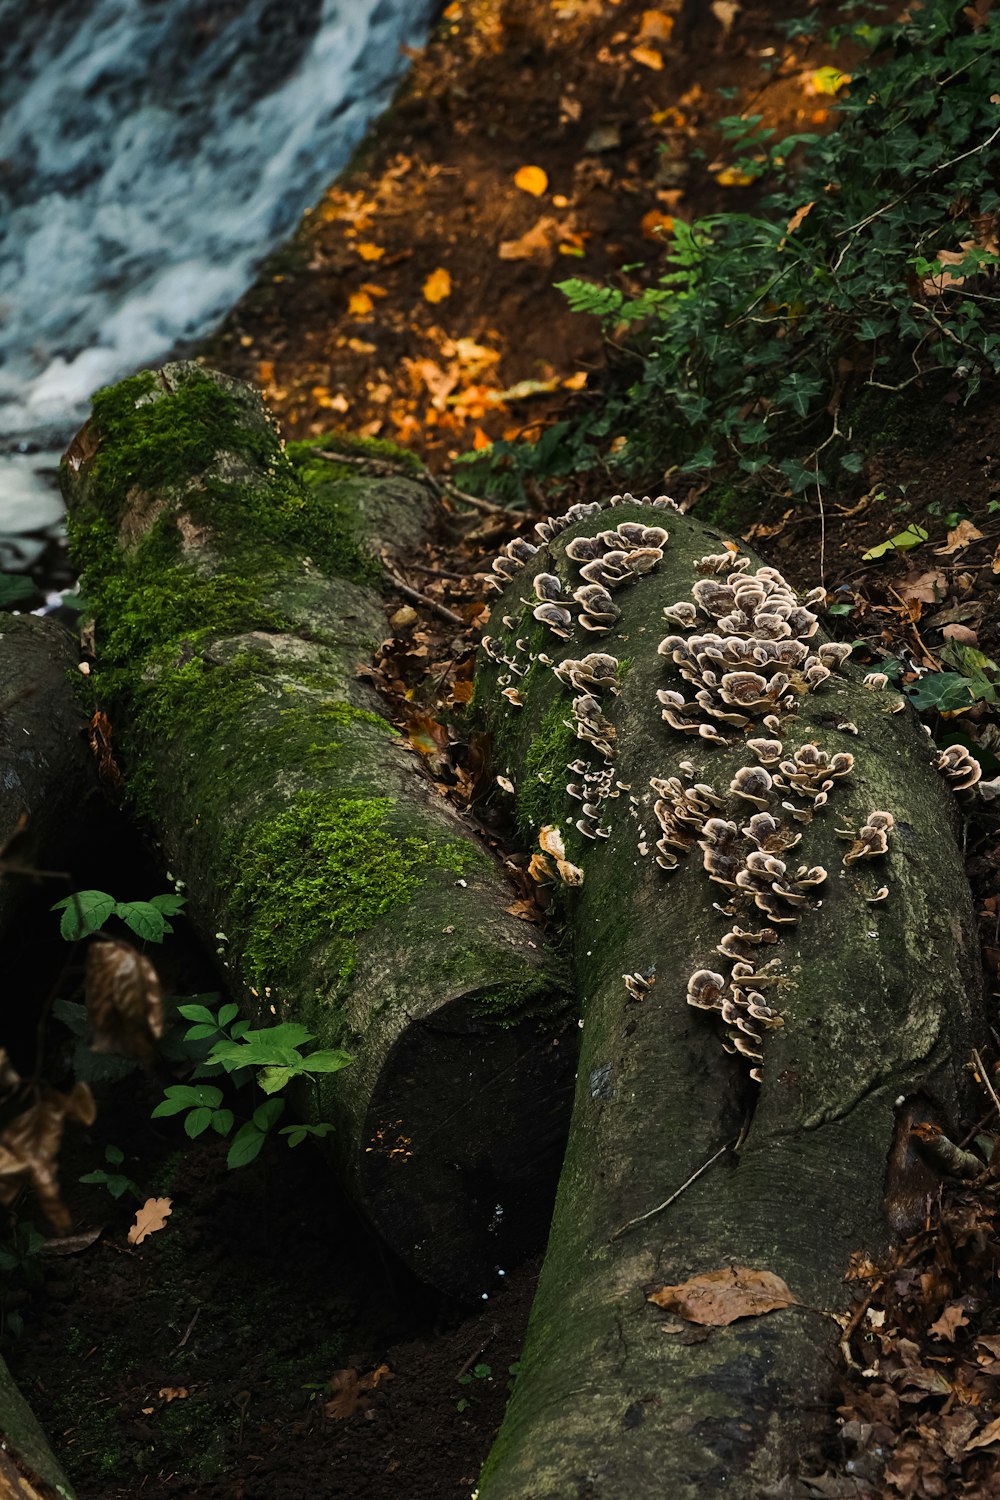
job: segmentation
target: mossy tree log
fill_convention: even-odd
[[[0,1358],[0,1494],[7,1500],[74,1500],[74,1492],[50,1448],[44,1434],[10,1374],[5,1362]]]
[[[833,1421],[840,1329],[826,1314],[844,1312],[851,1252],[877,1253],[921,1211],[934,1180],[909,1146],[914,1120],[948,1128],[979,1015],[981,979],[972,905],[959,853],[955,796],[932,765],[932,746],[900,696],[819,647],[821,632],[788,649],[787,688],[774,692],[776,667],[722,637],[773,637],[775,599],[789,600],[772,578],[753,622],[726,594],[725,539],[678,511],[624,503],[570,525],[527,562],[495,606],[476,699],[492,706],[496,772],[513,781],[524,834],[534,842],[542,824],[562,829],[566,860],[584,870],[583,887],[566,891],[584,1030],[572,1127],[547,1251],[515,1392],[480,1485],[481,1500],[649,1500],[724,1494],[754,1500],[814,1462]],[[800,1304],[708,1331],[670,1316],[646,1299],[651,1290],[737,1265],[783,1277]],[[580,628],[580,599],[565,600],[582,585],[579,539],[629,522],[670,532],[656,570],[583,600],[611,629],[603,635]],[[686,1003],[690,979],[693,996],[726,1008],[734,1039],[764,1060],[725,1051],[720,1015]],[[619,660],[580,674],[568,690],[553,667],[598,651]],[[780,828],[763,850],[742,830],[767,804]],[[540,597],[550,599],[566,639],[532,616]],[[761,798],[756,805],[729,791],[744,766]],[[729,655],[709,679],[711,646],[687,644],[699,635]],[[733,928],[770,934],[758,945],[735,937],[718,946]],[[691,588],[700,581],[716,610],[695,609]],[[644,540],[633,530],[610,571],[628,571],[621,554]],[[720,684],[742,650],[744,681]],[[697,561],[714,553],[722,573],[700,576]],[[813,756],[818,746],[835,775],[817,778]],[[810,627],[804,612],[793,618],[792,640]],[[663,608],[688,603],[665,621]]]
[[[356,1061],[301,1101],[308,1117],[335,1123],[329,1143],[358,1202],[395,1250],[427,1279],[455,1292],[477,1291],[510,1253],[534,1199],[539,1164],[554,1178],[568,1103],[569,1048],[560,1046],[560,988],[552,961],[534,930],[506,912],[512,895],[495,860],[421,772],[417,756],[381,715],[377,698],[357,674],[386,632],[380,549],[415,549],[430,535],[436,517],[426,487],[406,479],[373,481],[314,457],[308,444],[286,453],[256,392],[191,364],[175,364],[101,392],[64,465],[71,543],[97,623],[93,692],[113,718],[132,803],[151,821],[169,871],[186,882],[190,916],[221,955],[234,993],[259,1017],[302,1021],[325,1047],[347,1048]]]

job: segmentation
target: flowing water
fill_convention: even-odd
[[[53,481],[58,452],[84,416],[93,390],[158,359],[211,328],[245,290],[262,258],[291,232],[304,211],[341,168],[406,65],[400,45],[420,43],[440,0],[6,0],[0,0],[0,389],[0,566],[30,566],[62,512]]]

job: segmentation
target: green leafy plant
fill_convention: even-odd
[[[124,1172],[99,1168],[81,1176],[79,1180],[81,1184],[104,1186],[112,1198],[119,1199],[128,1191],[142,1203],[146,1196],[135,1182]],[[104,1159],[110,1168],[120,1167],[124,1161],[124,1153],[118,1146],[109,1145],[105,1148]]]
[[[194,1080],[225,1074],[238,1087],[253,1082],[268,1097],[237,1130],[226,1158],[231,1169],[254,1161],[284,1112],[285,1099],[274,1097],[296,1079],[307,1078],[315,1082],[319,1075],[335,1073],[354,1061],[349,1053],[335,1049],[302,1050],[316,1040],[315,1035],[299,1023],[288,1022],[253,1030],[233,1002],[222,1006],[215,1014],[201,1002],[178,1005],[178,1014],[191,1023],[185,1032],[185,1043],[199,1048],[200,1059],[191,1073]],[[235,1126],[234,1112],[223,1105],[223,1091],[217,1086],[195,1081],[167,1086],[163,1099],[153,1112],[155,1118],[184,1114],[185,1133],[194,1139],[210,1128],[225,1138]],[[278,1131],[292,1148],[309,1137],[322,1138],[334,1128],[331,1124],[295,1122]]]
[[[574,310],[600,320],[621,357],[612,363],[600,410],[549,436],[552,451],[539,455],[555,473],[561,461],[589,467],[602,455],[634,476],[668,463],[689,474],[727,461],[768,487],[803,495],[860,470],[864,461],[840,404],[845,369],[856,387],[898,391],[932,372],[945,372],[967,399],[988,372],[1000,373],[1000,338],[991,277],[999,264],[989,229],[1000,202],[996,184],[1000,109],[990,81],[1000,66],[1000,13],[974,14],[957,0],[930,0],[880,24],[861,22],[849,7],[839,33],[869,52],[832,104],[840,119],[829,135],[798,134],[775,140],[757,116],[733,116],[721,122],[736,172],[764,189],[759,213],[721,212],[689,224],[675,218],[667,265],[651,285],[641,286],[624,266],[613,284],[599,285],[576,278],[559,283]],[[478,462],[503,470],[513,458],[497,443]]]
[[[24,1293],[41,1284],[43,1278],[40,1259],[40,1253],[46,1243],[46,1237],[30,1222],[12,1220],[6,1236],[0,1244],[0,1339],[20,1337],[24,1327],[23,1317],[16,1305],[23,1299]]]
[[[181,912],[186,900],[185,896],[172,892],[155,896],[146,901],[123,902],[100,890],[85,890],[71,895],[54,904],[50,910],[61,911],[60,934],[68,941],[76,941],[100,931],[112,917],[118,917],[141,941],[160,942],[173,930],[168,918]]]

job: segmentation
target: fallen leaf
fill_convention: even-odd
[[[948,583],[944,574],[938,570],[932,570],[913,577],[902,580],[896,587],[896,591],[905,602],[919,602],[929,604],[941,603],[948,591]]]
[[[393,1378],[393,1373],[386,1364],[382,1364],[368,1374],[360,1375],[355,1367],[337,1371],[327,1381],[332,1397],[324,1403],[326,1417],[336,1420],[347,1420],[371,1407],[373,1391],[381,1384]]]
[[[869,561],[878,560],[890,552],[910,550],[928,540],[929,533],[922,527],[912,524],[902,532],[884,542],[879,544],[863,554],[862,561]]]
[[[661,71],[664,65],[661,53],[651,46],[639,45],[631,49],[630,54],[634,61],[654,71]]]
[[[980,1432],[966,1443],[965,1448],[966,1452],[990,1445],[1000,1439],[1000,1416],[991,1422]]]
[[[358,317],[364,317],[371,313],[374,305],[371,297],[364,289],[350,293],[348,309],[351,316]]]
[[[543,216],[533,226],[517,239],[500,242],[498,252],[499,258],[506,260],[520,260],[537,258],[551,253],[560,237],[561,231],[557,220],[550,216]]]
[[[149,1198],[136,1213],[135,1222],[128,1232],[128,1243],[136,1245],[141,1244],[149,1235],[162,1229],[172,1211],[172,1200],[168,1198]]]
[[[947,624],[943,629],[942,634],[945,639],[953,640],[962,645],[978,647],[978,637],[976,631],[963,624]]]
[[[749,173],[734,166],[728,166],[715,173],[717,183],[724,187],[739,187],[751,185],[757,178],[758,173]]]
[[[994,575],[1000,575],[1000,543],[997,548],[992,561],[991,570]]]
[[[683,1284],[661,1286],[649,1294],[647,1300],[694,1323],[712,1327],[725,1326],[740,1318],[759,1315],[795,1304],[797,1299],[783,1280],[774,1273],[742,1267],[728,1267],[691,1278]]]
[[[674,220],[672,216],[663,213],[657,209],[652,209],[645,214],[641,221],[641,228],[643,237],[654,240],[661,240],[664,236],[673,232],[674,226]]]
[[[724,37],[728,37],[734,22],[741,9],[740,5],[733,0],[713,0],[711,7],[712,13],[722,28]]]
[[[370,242],[360,242],[354,247],[362,259],[368,262],[376,261],[382,258],[385,253],[385,249]]]
[[[99,937],[88,948],[85,973],[85,999],[88,1019],[92,1029],[91,1050],[102,1053],[118,1053],[149,1063],[156,1054],[155,1041],[163,1035],[164,1025],[160,982],[152,963],[128,942]]]
[[[168,1387],[159,1388],[158,1396],[168,1404],[174,1400],[179,1399],[186,1399],[189,1394],[188,1388],[182,1387]]]
[[[653,42],[666,43],[670,40],[674,25],[674,20],[671,15],[661,10],[651,9],[643,11],[638,34],[639,40]]]
[[[935,549],[935,555],[951,555],[965,548],[973,542],[982,538],[983,534],[970,520],[962,519],[956,527],[948,531],[946,545]]]
[[[824,95],[835,95],[850,82],[851,75],[842,72],[834,66],[825,66],[812,73],[809,79],[809,86],[812,92]]]
[[[815,205],[815,199],[796,210],[789,220],[786,226],[786,232],[793,233],[799,228]]]
[[[423,298],[431,304],[436,304],[444,300],[451,294],[452,286],[450,274],[445,268],[438,267],[425,280],[422,290]]]
[[[96,1117],[96,1107],[89,1086],[78,1081],[69,1095],[44,1087],[37,1101],[10,1120],[0,1137],[0,1202],[9,1207],[27,1182],[34,1188],[40,1207],[57,1233],[67,1234],[71,1225],[70,1213],[60,1198],[57,1160],[66,1120],[73,1119],[90,1125]],[[0,1056],[6,1064],[6,1053],[0,1050]],[[6,1077],[16,1076],[11,1069]]]
[[[934,1337],[946,1339],[953,1342],[957,1331],[968,1324],[969,1320],[961,1302],[957,1301],[948,1305],[934,1323],[929,1326],[928,1332]]]
[[[523,191],[537,197],[542,195],[546,192],[548,185],[548,178],[546,173],[542,168],[532,165],[525,165],[518,169],[514,177],[514,184]]]

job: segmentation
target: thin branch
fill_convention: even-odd
[[[742,1139],[742,1134],[727,1142],[695,1171],[679,1188],[660,1204],[647,1212],[628,1221],[613,1232],[611,1239],[617,1239],[631,1229],[647,1221],[666,1209],[674,1202],[726,1152],[732,1148],[736,1148]]]

